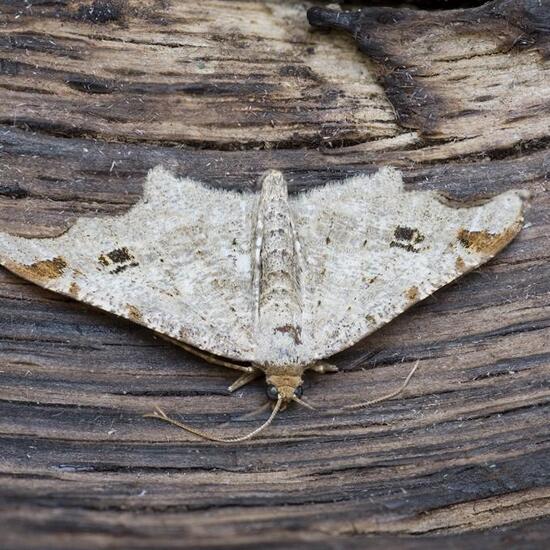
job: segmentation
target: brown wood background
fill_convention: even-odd
[[[359,20],[321,10],[310,12],[312,23],[351,32],[311,28],[305,15],[311,1],[133,1],[0,0],[0,229],[23,235],[56,235],[77,216],[122,212],[139,198],[145,173],[158,162],[213,185],[252,187],[261,171],[280,168],[296,190],[389,164],[401,167],[410,189],[437,189],[459,199],[480,199],[511,188],[529,188],[534,196],[520,237],[493,261],[430,298],[336,359],[340,374],[308,377],[305,395],[322,409],[315,413],[290,407],[265,434],[249,443],[220,447],[140,416],[158,403],[194,424],[235,435],[256,425],[259,420],[240,418],[265,402],[263,383],[258,382],[230,396],[225,391],[234,374],[203,362],[136,326],[42,290],[0,269],[0,532],[3,548],[20,549],[230,547],[403,548],[541,548],[549,543],[550,479],[549,379],[550,371],[550,192],[550,4],[549,0],[414,2],[427,11],[368,6]],[[334,413],[342,405],[377,396],[395,387],[418,358],[422,365],[404,396],[366,410]],[[458,11],[431,9],[467,5]]]

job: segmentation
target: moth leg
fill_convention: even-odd
[[[194,353],[203,359],[208,362],[215,365],[221,366],[242,372],[245,374],[251,374],[255,372],[254,368],[249,366],[245,366],[234,363],[227,361],[205,354],[199,353]]]
[[[262,371],[256,369],[252,372],[246,372],[241,375],[235,382],[228,387],[228,391],[232,393],[233,392],[249,383],[254,380],[260,376]]]
[[[203,352],[192,346],[185,344],[185,343],[166,336],[159,335],[164,339],[169,341],[181,348],[194,355],[195,355],[212,364],[251,374],[257,370],[252,367],[237,364],[230,361],[227,361],[205,352]]]
[[[308,369],[320,374],[333,373],[335,373],[339,371],[339,370],[337,366],[329,363],[321,362],[317,362]]]

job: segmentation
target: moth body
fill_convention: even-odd
[[[254,279],[256,283],[256,321],[254,329],[256,348],[254,366],[266,373],[268,386],[273,386],[286,402],[290,400],[301,385],[304,367],[300,363],[300,347],[302,343],[302,297],[300,248],[288,199],[287,184],[280,172],[271,171],[262,178],[260,198],[258,202],[255,232]]]

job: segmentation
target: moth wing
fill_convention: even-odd
[[[525,191],[506,192],[479,206],[457,208],[448,205],[443,197],[432,191],[404,191],[400,173],[390,168],[384,168],[372,177],[362,176],[313,190],[293,198],[292,203],[297,233],[303,255],[302,286],[304,290],[304,362],[324,358],[351,346],[436,290],[487,261],[511,241],[522,227]]]
[[[96,307],[139,323],[157,332],[214,354],[244,361],[253,360],[251,287],[252,269],[250,258],[255,195],[209,189],[189,179],[178,179],[159,166],[148,173],[142,199],[124,215],[98,218],[81,218],[66,232],[57,238],[27,239],[0,233],[0,264],[17,274],[43,287],[72,297]]]

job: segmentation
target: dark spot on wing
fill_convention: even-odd
[[[417,244],[424,241],[425,237],[420,233],[418,229],[401,226],[397,226],[394,232],[395,239],[405,241],[409,241]]]
[[[394,231],[394,236],[396,239],[409,241],[413,239],[414,230],[410,228],[401,226],[397,226],[395,230]]]
[[[133,263],[118,266],[113,270],[109,273],[114,274],[118,274],[123,272],[129,268],[130,267],[137,267],[139,264],[136,262],[131,262]]]
[[[129,253],[127,246],[122,248],[116,249],[106,254],[113,263],[122,263],[130,261],[135,258]]]
[[[80,288],[78,284],[76,282],[72,282],[69,288],[69,293],[71,297],[76,298],[77,298],[80,292]]]
[[[136,322],[140,322],[142,319],[142,314],[140,310],[135,306],[130,304],[127,305],[128,314],[128,318],[133,321]]]
[[[466,266],[464,261],[462,257],[459,256],[456,258],[455,265],[456,270],[461,272],[465,270]]]
[[[407,290],[405,294],[407,299],[412,302],[416,301],[419,297],[419,291],[417,287],[416,286],[412,286]]]
[[[394,239],[390,243],[390,247],[398,247],[408,251],[417,253],[420,249],[418,245],[424,241],[425,239],[424,235],[417,229],[404,226],[397,226],[394,231]]]
[[[395,248],[393,247],[398,247],[403,249],[409,252],[418,253],[419,250],[417,248],[410,244],[406,244],[394,241],[390,242],[390,247]]]
[[[140,264],[135,261],[134,257],[130,252],[127,247],[122,247],[100,255],[98,261],[103,267],[114,267],[110,272],[112,274],[118,274],[124,271],[130,267],[136,267]]]

